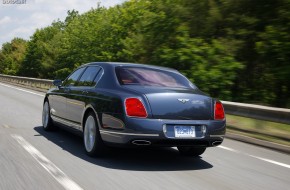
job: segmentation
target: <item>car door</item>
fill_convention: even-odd
[[[66,108],[66,99],[64,89],[61,87],[56,87],[58,88],[54,89],[49,97],[50,106],[51,110],[51,114],[54,118],[55,117],[62,119],[60,118],[65,118]]]
[[[96,66],[88,66],[79,79],[75,85],[70,87],[70,91],[67,95],[67,105],[66,103],[67,111],[67,119],[75,125],[71,126],[78,129],[81,129],[81,126],[82,114],[88,100],[92,94],[93,93],[96,82],[94,82],[95,79],[100,70],[100,67]]]
[[[84,72],[85,68],[86,67],[81,67],[73,72],[63,83],[64,84],[60,87],[59,88],[60,93],[59,94],[56,98],[59,100],[54,102],[55,116],[60,117],[58,118],[62,120],[58,121],[66,125],[69,124],[64,120],[67,120],[67,97],[69,94],[71,90],[71,87],[75,85],[82,73]]]

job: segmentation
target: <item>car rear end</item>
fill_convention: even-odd
[[[174,70],[156,67],[126,66],[116,66],[115,70],[120,86],[126,93],[123,97],[124,109],[123,130],[115,131],[102,131],[100,133],[114,135],[118,138],[111,138],[111,142],[118,144],[136,146],[192,146],[205,147],[216,146],[222,143],[225,134],[226,126],[225,114],[221,102],[210,97],[204,94],[182,75]]]
[[[142,146],[146,145],[165,146],[202,146],[207,147],[220,145],[224,138],[226,127],[225,129],[226,122],[222,105],[219,101],[212,99],[210,116],[209,118],[204,118],[198,114],[194,114],[190,118],[188,112],[202,112],[202,108],[192,105],[192,109],[186,108],[182,111],[173,103],[173,101],[179,102],[174,98],[166,104],[161,104],[160,107],[167,108],[168,113],[164,114],[160,113],[156,114],[150,105],[150,100],[143,100],[138,98],[140,102],[144,102],[142,110],[147,110],[142,117],[140,117],[143,113],[139,111],[134,115],[134,112],[130,111],[130,115],[126,115],[125,124],[126,130],[130,131],[130,135],[124,136],[123,143]],[[174,115],[179,110],[178,117]],[[139,109],[141,108],[130,108],[128,109]],[[145,104],[149,104],[149,106],[145,106]]]

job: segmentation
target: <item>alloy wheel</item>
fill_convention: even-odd
[[[87,152],[91,152],[93,149],[95,144],[96,138],[96,129],[95,118],[94,120],[93,116],[89,115],[86,120],[85,124],[84,135],[85,149],[86,147]]]

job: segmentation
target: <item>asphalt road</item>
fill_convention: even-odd
[[[62,130],[50,133],[43,131],[41,124],[43,93],[23,89],[0,83],[0,190],[39,189],[47,190],[56,189],[122,189],[126,190],[171,189],[220,189],[224,190],[231,189],[263,189],[290,189],[290,156],[244,143],[226,139],[221,146],[207,149],[205,153],[199,158],[189,158],[181,157],[176,149],[172,148],[160,149],[148,149],[136,150],[114,149],[105,158],[91,158],[85,155],[81,138]]]

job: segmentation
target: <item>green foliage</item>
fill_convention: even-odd
[[[235,60],[233,56],[226,48],[227,48],[226,44],[222,44],[222,40],[212,40],[208,43],[202,39],[198,38],[191,38],[185,36],[181,37],[178,37],[175,49],[164,46],[160,52],[162,62],[171,67],[177,66],[193,83],[198,84],[203,84],[198,86],[204,91],[208,93],[215,97],[217,97],[228,100],[231,99],[231,88],[234,84],[233,82],[236,76],[236,72],[244,66]]]
[[[290,108],[290,61],[290,32],[290,1],[286,1],[280,8],[278,12],[278,16],[272,24],[267,26],[263,32],[259,34],[260,40],[256,42],[256,48],[261,60],[265,65],[264,72],[271,80],[272,85],[270,87],[273,92],[273,96],[274,98],[270,100],[270,103],[279,106],[285,106],[285,101]]]
[[[212,96],[227,100],[254,103],[284,107],[290,107],[290,32],[290,0],[267,0],[261,1],[245,0],[241,1],[235,0],[131,0],[107,9],[100,6],[81,15],[75,10],[68,11],[65,21],[57,20],[47,27],[37,30],[28,42],[20,39],[15,39],[8,43],[3,44],[0,54],[0,73],[45,78],[59,78],[63,79],[74,69],[84,63],[98,61],[115,61],[145,63],[175,68],[184,74],[202,90]]]
[[[55,78],[63,80],[66,79],[67,76],[71,73],[71,69],[67,68],[62,68],[64,69],[60,69],[54,72],[55,76]]]
[[[20,38],[15,38],[11,40],[13,41],[3,44],[2,48],[0,51],[0,73],[11,75],[16,75],[24,59],[24,55],[26,51],[27,42],[24,40]]]
[[[54,37],[60,32],[64,25],[59,21],[54,23],[50,26],[37,30],[33,35],[28,43],[28,46],[23,63],[20,68],[18,74],[24,76],[47,78],[51,77],[54,70],[54,66],[55,66],[58,54],[57,47],[55,46],[55,42]]]

